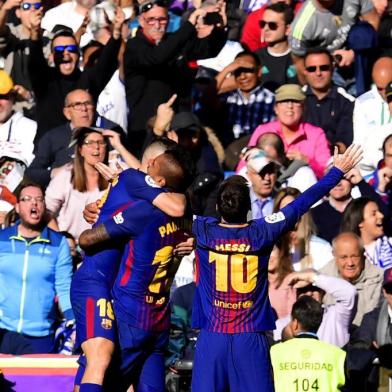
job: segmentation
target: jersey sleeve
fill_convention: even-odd
[[[112,239],[118,239],[128,237],[133,237],[141,233],[146,228],[143,224],[146,220],[153,212],[153,208],[150,203],[140,200],[129,207],[118,213],[103,223],[104,226],[111,240]]]
[[[152,178],[148,175],[140,171],[133,169],[128,169],[123,172],[121,177],[121,181],[124,181],[127,191],[130,197],[138,199],[146,200],[151,203],[152,203],[155,198],[162,193],[166,192],[166,190],[156,185]]]
[[[316,202],[328,193],[333,187],[337,185],[343,176],[343,172],[337,168],[333,167],[326,175],[315,184],[302,193],[299,197],[279,211],[278,212],[261,219],[255,220],[256,224],[261,225],[264,232],[266,232],[268,240],[273,244],[281,234],[292,229],[303,214],[307,212],[315,202]]]

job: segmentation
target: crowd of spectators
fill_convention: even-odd
[[[269,295],[278,323],[270,335],[271,344],[305,334],[323,341],[340,349],[333,353],[336,359],[345,356],[345,369],[336,379],[351,391],[376,391],[392,373],[392,108],[392,0],[194,0],[190,1],[148,0],[6,0],[0,3],[0,224],[0,352],[13,354],[61,352],[78,352],[68,343],[73,341],[74,317],[68,296],[73,272],[82,258],[77,238],[92,225],[82,217],[85,204],[105,201],[105,192],[115,173],[128,167],[138,168],[143,151],[155,138],[168,138],[185,148],[197,169],[187,193],[189,214],[216,216],[216,196],[221,181],[236,172],[248,180],[251,203],[248,219],[261,219],[280,210],[321,178],[330,168],[335,148],[342,154],[352,142],[361,146],[365,154],[359,166],[349,172],[329,194],[300,219],[295,228],[281,237],[272,252],[268,267]],[[184,257],[173,285],[173,320],[188,330],[194,292],[194,254]],[[282,355],[292,355],[289,342],[276,345],[271,352],[276,378],[286,377],[281,367],[276,367]],[[171,360],[180,358],[187,345],[185,338]],[[285,390],[278,380],[276,390]],[[308,321],[312,311],[315,319]]]

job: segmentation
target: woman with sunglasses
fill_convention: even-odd
[[[72,162],[64,166],[55,177],[53,177],[47,188],[45,198],[48,211],[57,219],[60,231],[67,231],[77,240],[83,231],[91,227],[83,218],[82,213],[85,205],[94,202],[100,198],[108,185],[107,181],[103,177],[95,168],[95,164],[99,162],[107,163],[108,156],[107,141],[99,129],[83,127],[75,130],[73,141],[71,142],[70,146],[75,145],[75,156]]]

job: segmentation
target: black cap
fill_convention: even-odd
[[[392,102],[392,82],[390,82],[387,86],[385,90],[385,93],[386,99],[388,103]]]
[[[199,130],[203,128],[200,122],[200,121],[196,115],[190,112],[181,112],[174,115],[171,125],[171,129],[175,131],[181,129],[192,129]]]
[[[69,27],[61,24],[56,24],[53,28],[51,32],[52,34],[52,40],[59,36],[67,36],[74,37],[74,33],[72,29],[72,28]]]

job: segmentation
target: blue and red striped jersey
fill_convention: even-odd
[[[100,203],[100,213],[99,218],[94,227],[101,224],[141,199],[146,200],[151,203],[157,196],[165,190],[156,186],[151,177],[144,173],[133,169],[127,169],[120,174],[118,179],[112,182],[111,186],[102,197]],[[127,241],[125,240],[109,243],[104,243],[86,252],[83,263],[76,273],[83,274],[88,278],[106,282],[111,287],[116,277],[119,265],[120,259]]]
[[[291,203],[278,212],[264,218],[252,221],[245,225],[230,226],[224,225],[214,218],[204,217],[197,217],[193,225],[193,232],[196,238],[196,270],[197,276],[195,297],[193,311],[193,327],[215,332],[228,333],[253,332],[271,330],[275,329],[275,321],[268,295],[268,262],[271,251],[277,239],[285,232],[292,229],[301,216],[318,200],[329,192],[340,180],[343,174],[338,168],[333,168],[326,176]]]
[[[113,286],[112,292],[116,317],[120,320],[140,329],[151,331],[160,331],[168,329],[170,324],[170,311],[169,300],[170,288],[180,260],[174,257],[173,250],[178,243],[185,240],[185,235],[183,230],[184,220],[169,217],[146,201],[139,201],[116,215],[111,219],[104,223],[107,232],[111,239],[131,238],[126,247],[122,258],[117,278]]]

